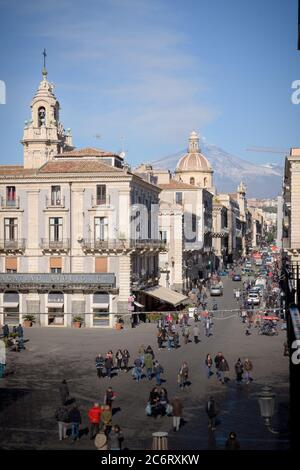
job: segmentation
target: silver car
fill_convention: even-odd
[[[222,293],[222,288],[219,286],[211,286],[210,291],[210,295],[213,296],[222,296],[223,292]]]

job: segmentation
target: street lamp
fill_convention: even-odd
[[[274,415],[275,409],[275,398],[276,396],[271,387],[267,386],[264,386],[261,392],[257,396],[259,404],[261,417],[263,418],[266,426],[269,431],[273,434],[285,436],[289,435],[286,433],[282,433],[273,429],[271,426],[271,421]]]

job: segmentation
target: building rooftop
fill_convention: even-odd
[[[174,180],[167,184],[161,184],[157,185],[163,190],[181,189],[194,190],[200,189],[198,186],[192,185],[178,181]]]
[[[63,161],[55,160],[48,162],[39,169],[38,172],[43,174],[48,173],[92,173],[96,172],[121,173],[125,174],[125,170],[117,168],[100,161],[90,160],[83,160],[75,161],[77,160],[67,161]]]
[[[71,150],[71,151],[64,152],[60,154],[56,155],[56,158],[64,158],[71,157],[75,158],[82,157],[113,157],[115,156],[121,158],[123,158],[119,155],[111,151],[107,151],[100,149],[92,147],[86,147],[84,148]]]

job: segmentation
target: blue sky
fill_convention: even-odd
[[[282,162],[282,157],[265,153],[251,153],[244,150],[252,146],[287,148],[299,145],[300,106],[291,103],[292,82],[300,78],[300,53],[297,49],[297,0],[291,0],[73,0],[52,0],[48,2],[37,0],[0,0],[0,79],[5,81],[7,89],[7,103],[0,106],[0,163],[22,163],[22,147],[19,141],[22,137],[24,121],[30,117],[30,102],[41,78],[43,48],[47,49],[48,79],[55,84],[55,92],[61,104],[61,120],[66,128],[72,129],[74,143],[77,147],[94,146],[117,151],[121,149],[123,135],[128,161],[134,164],[159,158],[176,152],[186,147],[188,134],[193,129],[197,130],[211,143],[252,162]]]

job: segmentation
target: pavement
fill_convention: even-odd
[[[124,446],[130,449],[151,449],[152,433],[158,431],[169,431],[169,448],[175,450],[185,450],[224,449],[224,445],[230,431],[236,431],[242,449],[249,450],[286,449],[290,446],[288,440],[278,437],[267,430],[260,415],[256,394],[266,384],[272,386],[277,396],[277,404],[272,426],[282,431],[286,430],[288,419],[289,386],[288,381],[288,359],[282,355],[286,332],[280,331],[278,337],[259,336],[256,329],[251,336],[245,336],[245,327],[235,313],[215,313],[212,336],[207,338],[201,324],[200,343],[181,344],[179,349],[170,351],[166,349],[159,351],[157,347],[155,324],[141,324],[133,329],[129,328],[120,331],[108,329],[31,328],[25,329],[26,350],[20,353],[9,351],[6,377],[0,380],[0,448],[5,449],[94,449],[94,445],[85,434],[88,424],[87,411],[94,401],[102,402],[106,388],[111,385],[117,396],[114,407],[113,423],[121,426],[125,437]],[[121,371],[110,380],[106,378],[97,379],[94,360],[98,352],[104,354],[108,351],[127,348],[131,355],[130,364],[136,358],[139,347],[148,344],[152,346],[156,356],[165,369],[163,386],[167,389],[169,397],[179,394],[184,402],[184,423],[178,433],[172,432],[172,417],[155,418],[145,416],[145,409],[150,391],[155,385],[155,380],[149,381],[145,378],[138,384],[132,379],[131,374]],[[75,398],[82,414],[83,436],[74,444],[70,439],[60,442],[58,438],[57,424],[54,418],[55,411],[60,404],[58,385],[64,377],[68,382],[71,396]],[[230,380],[226,385],[219,384],[214,374],[210,379],[206,378],[204,361],[208,352],[214,357],[218,351],[223,352],[230,366],[229,376]],[[239,385],[235,383],[234,365],[239,356],[242,360],[247,357],[254,363],[253,373],[254,383]],[[209,300],[209,307],[216,302],[221,309],[231,309],[237,306],[233,293],[234,288],[241,287],[241,283],[224,278],[224,297]],[[220,404],[221,410],[216,431],[208,433],[205,405],[209,395],[213,395]],[[183,360],[189,363],[191,385],[182,391],[177,388],[177,373]]]

